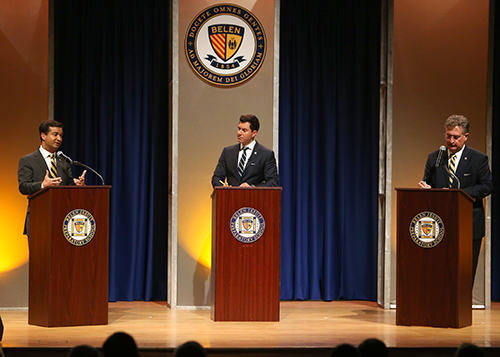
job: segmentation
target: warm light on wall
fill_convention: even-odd
[[[0,178],[0,307],[24,307],[28,305],[28,246],[27,239],[23,234],[24,221],[28,202],[26,196],[21,195],[18,189],[17,172],[19,159],[24,155],[34,151],[39,144],[38,135],[38,127],[41,121],[48,118],[49,88],[49,0],[20,1],[16,0],[0,0],[0,50],[1,56],[0,77],[0,100],[2,127],[3,131],[8,134],[0,143],[0,150],[3,154]]]
[[[22,234],[25,216],[27,202],[24,201],[17,190],[12,191],[9,187],[9,190],[5,189],[0,192],[2,199],[2,203],[0,207],[0,226],[2,229],[0,232],[0,272],[4,272],[15,269],[28,262],[28,249],[27,238]],[[26,203],[24,205],[20,202]]]
[[[199,217],[193,220],[192,224],[183,224],[179,226],[179,234],[178,243],[186,252],[190,256],[196,261],[206,267],[211,268],[211,200],[197,207],[190,207],[190,217]]]

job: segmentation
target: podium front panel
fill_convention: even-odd
[[[76,187],[52,187],[34,195],[30,200],[30,212],[29,319],[29,324],[49,327],[64,326],[95,325],[108,324],[108,293],[109,187],[94,186]],[[69,214],[77,214],[82,223],[82,227],[95,228],[92,239],[88,241],[73,239],[68,235],[69,241],[64,233],[65,219]],[[86,237],[85,232],[72,235]]]
[[[462,327],[471,325],[472,321],[472,201],[461,190],[433,189],[399,189],[397,195],[397,252],[396,325],[441,327]],[[416,227],[421,230],[437,233],[436,237],[428,239],[421,238],[415,231]],[[442,221],[442,227],[438,226]]]
[[[214,190],[212,209],[212,319],[216,321],[279,321],[280,242],[281,188],[221,188]],[[256,237],[239,237],[234,225],[238,215],[246,208],[250,209],[250,214],[262,219],[265,225],[263,233],[257,240],[249,242],[243,242],[237,239],[247,239],[252,240]]]

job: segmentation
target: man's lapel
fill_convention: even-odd
[[[45,160],[39,150],[36,150],[34,157],[35,157],[35,161],[36,161],[40,169],[42,170],[44,176],[47,169],[48,171],[48,168]]]
[[[232,171],[231,172],[237,177],[239,177],[237,168],[238,164],[239,144],[237,144],[232,147],[230,152],[228,156],[227,169]]]
[[[250,157],[249,158],[243,174],[243,178],[246,176],[249,171],[251,171],[251,167],[257,158],[259,152],[260,150],[259,145],[256,141],[254,148],[250,154],[249,153]]]
[[[468,171],[468,168],[470,164],[470,150],[466,145],[465,147],[456,170],[456,176],[459,177]]]

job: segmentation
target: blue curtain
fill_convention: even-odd
[[[378,171],[381,2],[370,0],[307,1],[289,0],[281,3],[279,167],[282,191],[282,242],[281,299],[355,299],[376,300],[377,276],[377,203]]]
[[[380,1],[361,0],[315,1],[288,0],[281,3],[280,104],[280,181],[283,188],[282,223],[282,266],[281,295],[283,299],[376,299],[376,292],[379,54],[380,44]],[[168,181],[168,90],[169,2],[161,0],[105,0],[97,1],[53,1],[55,17],[55,119],[65,123],[65,140],[63,148],[68,155],[97,169],[111,186],[110,300],[164,300],[166,296],[166,262]],[[500,256],[500,220],[495,219],[500,211],[500,196],[494,192],[492,199],[492,300],[500,300],[500,260],[495,258]],[[497,21],[495,28],[493,115],[493,138],[500,137],[500,114],[497,108],[500,103],[500,25]],[[492,168],[495,186],[500,187],[495,173],[500,171],[500,146],[493,140]],[[87,184],[100,184],[94,175],[88,172]],[[500,14],[500,7],[495,7],[496,19]],[[75,168],[76,176],[82,169]]]
[[[65,140],[63,148],[69,156],[92,167],[101,173],[108,185],[112,185],[110,201],[109,301],[124,300],[166,300],[167,254],[168,151],[168,120],[169,2],[153,0],[105,0],[100,1],[54,1],[55,46],[54,65],[55,119],[64,123]],[[95,175],[87,171],[87,184],[100,184]],[[74,177],[83,171],[75,167]]]
[[[283,299],[376,299],[377,236],[378,114],[380,39],[380,1],[308,1],[288,0],[281,7],[280,102],[280,181],[283,188],[282,223],[282,266],[281,293]],[[169,2],[161,0],[104,0],[99,2],[85,1],[55,1],[55,119],[65,123],[65,141],[63,149],[69,156],[98,170],[111,186],[110,267],[110,300],[164,300],[166,296],[166,263],[168,181],[168,90]],[[88,172],[87,184],[99,184],[97,178]]]

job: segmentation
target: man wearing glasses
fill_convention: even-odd
[[[470,124],[466,117],[459,115],[452,115],[445,121],[445,139],[446,147],[429,154],[426,164],[423,180],[418,183],[419,188],[461,188],[476,201],[473,204],[473,281],[475,276],[482,240],[485,234],[485,216],[483,204],[483,198],[491,194],[493,190],[492,177],[488,162],[488,157],[484,154],[465,145],[469,135]],[[441,162],[437,162],[440,157]]]

